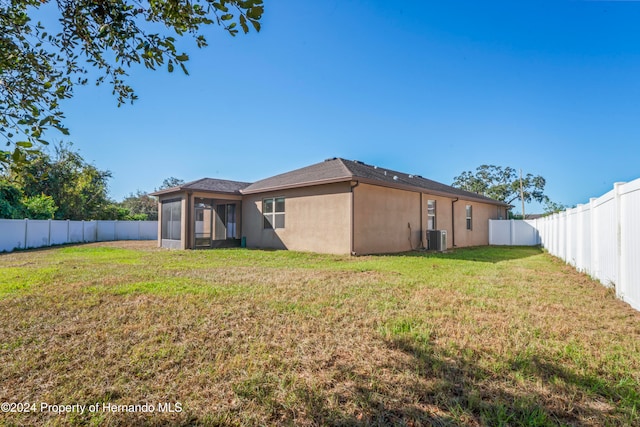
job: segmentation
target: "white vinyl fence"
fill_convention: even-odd
[[[503,221],[491,220],[489,225],[491,245],[533,245],[540,244],[553,255],[559,257],[580,271],[588,274],[605,285],[614,287],[618,296],[636,309],[640,311],[640,178],[628,183],[616,183],[611,191],[598,198],[592,198],[589,203],[541,219],[522,221]]]
[[[0,219],[0,252],[10,252],[15,249],[36,248],[68,243],[94,242],[118,240],[157,240],[158,225],[157,221],[110,221],[106,220],[90,221],[7,219]]]
[[[533,246],[541,244],[540,235],[536,227],[535,220],[489,220],[489,245]]]

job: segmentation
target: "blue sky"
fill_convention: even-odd
[[[206,177],[253,181],[337,156],[421,175],[448,184],[462,172],[484,164],[508,166],[547,178],[547,194],[555,201],[570,205],[583,203],[610,190],[614,182],[640,178],[640,2],[552,1],[407,1],[403,2],[352,0],[314,2],[283,0],[266,0],[261,32],[231,37],[216,26],[206,30],[210,46],[198,50],[190,39],[182,43],[189,56],[189,75],[133,68],[130,79],[140,98],[135,104],[118,108],[109,88],[90,85],[78,89],[74,98],[64,103],[71,140],[87,161],[113,172],[110,188],[112,197],[118,200],[137,190],[152,190],[171,175],[188,181]],[[527,213],[541,210],[538,206],[529,206]]]

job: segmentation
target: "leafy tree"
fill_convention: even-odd
[[[171,177],[164,179],[161,185],[158,189],[158,190],[162,190],[170,188],[179,186],[185,183],[185,181],[181,179],[174,177]]]
[[[56,211],[58,209],[52,197],[42,194],[41,195],[25,198],[22,202],[25,214],[24,216],[30,219],[53,219]]]
[[[0,218],[14,219],[23,217],[22,200],[22,194],[19,187],[3,179],[0,179]]]
[[[129,211],[125,208],[116,203],[109,203],[103,207],[94,219],[103,220],[129,220]]]
[[[132,221],[145,221],[150,220],[152,219],[148,218],[146,214],[129,214],[126,219]],[[157,220],[157,219],[158,218],[154,219]]]
[[[121,206],[129,211],[129,218],[133,220],[158,220],[158,203],[155,197],[151,196],[144,192],[138,190],[135,194],[133,192],[120,203]]]
[[[89,164],[76,152],[71,150],[70,146],[60,144],[55,147],[55,151],[53,157],[45,152],[37,152],[28,154],[28,162],[18,165],[13,165],[8,174],[8,180],[20,189],[24,197],[30,198],[39,196],[43,194],[51,197],[57,207],[55,214],[55,219],[87,220],[92,219],[104,219],[104,211],[112,202],[108,197],[107,181],[111,176],[111,172],[100,170],[93,165]]]
[[[570,206],[565,205],[561,203],[557,203],[547,199],[544,204],[545,208],[545,214],[552,214],[554,213],[563,211],[570,208]]]
[[[482,165],[477,168],[475,172],[470,171],[466,171],[454,178],[453,186],[468,191],[477,193],[510,204],[516,200],[521,200],[520,191],[520,178],[515,169],[508,167],[503,167],[491,165]],[[542,203],[548,201],[548,197],[544,193],[544,188],[546,184],[546,180],[541,176],[536,176],[528,174],[522,178],[523,196],[525,202],[537,201]]]
[[[4,179],[0,179],[0,218],[15,219],[25,218],[34,219],[52,219],[57,208],[53,199],[49,196],[42,194],[31,197],[24,197],[20,188]]]
[[[37,151],[28,154],[28,162],[20,164],[13,164],[10,170],[0,175],[0,218],[63,219],[87,220],[91,219],[114,220],[157,220],[157,201],[146,193],[139,191],[135,194],[131,194],[121,202],[117,203],[107,197],[107,182],[111,175],[110,171],[103,171],[88,163],[68,145],[60,144],[56,146],[53,154]],[[174,177],[164,181],[171,183],[181,182]]]
[[[87,84],[88,67],[98,69],[97,85],[107,80],[112,87],[119,105],[136,100],[135,90],[126,83],[127,71],[132,65],[141,64],[150,69],[166,66],[171,73],[177,65],[188,75],[185,65],[189,58],[186,53],[177,51],[175,46],[176,38],[188,34],[194,37],[198,48],[206,46],[207,41],[202,32],[204,26],[216,23],[234,37],[238,32],[238,24],[244,33],[249,32],[250,26],[259,32],[263,10],[262,0],[170,0],[164,1],[112,0],[107,1],[71,0],[0,0],[0,122],[0,142],[3,138],[8,149],[0,151],[0,167],[28,161],[36,144],[47,144],[43,134],[52,127],[68,135],[62,121],[64,117],[59,101],[72,97],[75,86]],[[47,29],[40,22],[34,23],[30,16],[41,7],[58,8],[60,29]]]

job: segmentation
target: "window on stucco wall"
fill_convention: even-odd
[[[264,229],[279,229],[285,227],[285,197],[276,197],[274,198],[269,198],[263,199],[263,204],[262,208]]]
[[[428,200],[427,203],[427,229],[430,230],[435,230],[436,228],[436,201],[434,200]]]

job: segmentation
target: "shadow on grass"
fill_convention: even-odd
[[[37,247],[19,248],[15,248],[9,251],[0,251],[0,256],[14,254],[29,252],[42,252],[51,251],[62,248],[80,246],[86,245],[88,243],[64,243],[62,244],[55,244],[47,246]]]
[[[333,390],[311,388],[303,383],[297,384],[288,403],[271,398],[278,386],[275,377],[253,382],[247,392],[238,394],[269,410],[269,425],[295,425],[302,419],[305,425],[390,426],[481,426],[634,425],[638,420],[635,409],[640,402],[636,383],[618,385],[586,375],[579,374],[559,364],[536,355],[527,355],[507,362],[502,369],[494,372],[480,366],[477,355],[464,351],[454,355],[435,348],[431,342],[417,342],[409,337],[383,340],[388,349],[399,352],[401,357],[386,361],[371,374],[339,362],[332,367],[338,371],[335,379],[340,386]],[[211,425],[227,425],[233,417],[224,419],[197,420],[196,424]]]
[[[479,367],[473,354],[462,354],[455,356],[438,355],[429,344],[417,343],[410,339],[402,338],[384,341],[388,347],[411,357],[389,362],[384,368],[394,372],[419,373],[420,381],[402,385],[403,395],[411,397],[412,401],[397,401],[393,393],[384,393],[399,388],[399,384],[381,382],[379,376],[375,378],[349,373],[355,383],[356,396],[349,396],[357,402],[361,411],[360,416],[337,418],[320,406],[316,408],[314,419],[320,423],[354,425],[411,425],[447,426],[470,425],[504,426],[611,425],[630,425],[639,420],[635,410],[640,402],[636,383],[612,385],[596,377],[582,375],[558,364],[535,355],[510,361],[502,374]],[[524,378],[525,387],[516,377]]]
[[[460,355],[446,356],[437,353],[430,343],[419,343],[407,338],[384,340],[385,346],[409,356],[387,361],[379,370],[393,373],[392,379],[385,380],[379,371],[371,375],[355,371],[348,365],[335,365],[343,383],[350,386],[328,396],[328,392],[304,387],[295,390],[296,408],[271,402],[271,422],[278,425],[295,425],[298,414],[304,414],[308,425],[399,426],[483,426],[632,425],[638,421],[635,409],[639,403],[637,384],[613,385],[597,378],[579,374],[563,366],[535,355],[508,361],[503,372],[493,372],[479,366],[476,357],[463,351]],[[408,374],[402,384],[396,382],[403,372]],[[526,380],[516,380],[517,376]]]
[[[389,256],[410,257],[422,257],[452,260],[459,260],[479,262],[495,263],[526,258],[544,253],[540,246],[479,246],[475,247],[452,249],[445,252],[419,251],[407,252]]]

